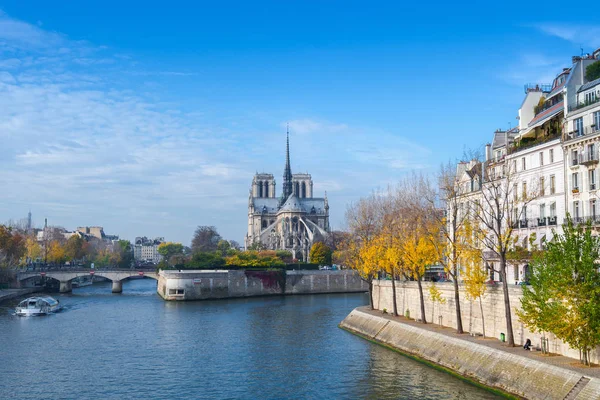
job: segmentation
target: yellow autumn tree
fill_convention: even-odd
[[[42,256],[42,249],[38,242],[37,241],[33,236],[28,236],[26,242],[26,257],[29,262],[34,262],[34,261]]]
[[[348,234],[336,256],[338,260],[342,261],[346,266],[357,271],[359,275],[369,285],[369,295],[371,310],[374,306],[373,303],[372,284],[377,275],[379,269],[372,255],[373,249],[370,244],[378,234],[380,230],[380,221],[377,217],[376,206],[376,198],[374,194],[369,197],[360,199],[358,202],[350,204],[346,211],[346,223],[348,227]]]
[[[66,254],[64,246],[57,240],[53,240],[49,245],[47,256],[48,260],[53,263],[61,265],[66,261]]]
[[[483,259],[481,250],[478,245],[481,242],[483,233],[481,230],[473,228],[476,222],[470,221],[463,226],[465,231],[464,240],[464,251],[461,252],[461,256],[459,260],[460,264],[464,266],[463,273],[463,281],[467,297],[470,301],[479,300],[480,309],[480,313],[482,321],[482,330],[483,336],[485,339],[485,322],[483,310],[482,299],[487,288],[486,283],[488,276],[486,271],[482,264]],[[470,322],[469,331],[473,330]]]

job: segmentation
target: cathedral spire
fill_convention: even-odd
[[[284,171],[283,182],[283,186],[282,203],[286,201],[288,197],[292,194],[292,176],[290,163],[289,146],[289,123],[287,126],[286,155],[286,162]]]

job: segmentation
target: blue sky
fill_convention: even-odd
[[[578,3],[579,16],[557,2],[530,4],[504,2],[500,5],[422,3],[408,6],[395,2],[382,3],[340,2],[94,2],[0,1],[0,216],[0,221],[23,218],[30,208],[38,226],[47,216],[50,223],[72,229],[80,225],[103,225],[106,232],[130,239],[145,235],[188,243],[196,225],[215,225],[224,237],[242,242],[247,228],[247,202],[250,182],[255,171],[272,172],[281,184],[284,163],[285,123],[290,123],[292,171],[312,173],[316,195],[329,194],[332,227],[342,229],[345,204],[396,181],[411,170],[434,172],[440,164],[461,156],[465,148],[478,148],[489,140],[494,129],[514,126],[525,83],[548,82],[564,67],[570,67],[570,57],[600,47],[600,23],[592,11],[598,5]]]

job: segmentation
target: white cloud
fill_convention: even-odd
[[[289,124],[290,131],[296,133],[300,134],[317,133],[333,133],[342,131],[347,129],[349,127],[344,124],[333,124],[325,122],[316,121],[311,119],[301,119],[297,120],[293,120],[288,122],[281,123],[281,127],[285,127]]]
[[[535,24],[534,27],[548,35],[560,38],[578,45],[590,47],[596,49],[600,44],[600,26],[596,25],[578,24],[547,23]]]

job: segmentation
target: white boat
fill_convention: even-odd
[[[24,300],[20,302],[15,311],[16,315],[21,316],[37,316],[46,315],[57,311],[61,309],[61,306],[58,300],[48,296],[49,297],[31,297]]]
[[[93,276],[81,276],[77,277],[72,280],[72,287],[75,288],[92,285],[93,283]]]

